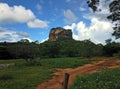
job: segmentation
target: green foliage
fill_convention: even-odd
[[[11,73],[8,73],[0,75],[0,80],[8,80],[13,79],[13,75]]]
[[[41,64],[38,60],[34,59],[25,59],[27,60],[25,64],[27,66],[41,66]]]
[[[0,47],[0,59],[3,59],[1,58],[6,59],[7,59],[11,58],[10,54],[7,50],[6,46],[2,45]]]
[[[103,71],[88,75],[84,76],[81,76],[77,77],[70,89],[120,89],[120,69],[114,69],[110,70],[103,70]]]
[[[40,62],[42,67],[53,68],[73,68],[84,65],[85,64],[91,63],[91,61],[89,60],[83,60],[79,58],[74,57],[72,58],[53,58],[45,59],[41,59]]]
[[[0,55],[0,59],[21,59],[21,58],[25,59],[27,63],[25,64],[30,65],[38,65],[38,63],[36,63],[35,59],[34,61],[35,58],[40,56],[39,53],[40,53],[39,46],[38,44],[34,43],[22,42],[20,42],[16,43],[1,43],[0,46],[1,44],[0,49],[1,49],[3,50],[0,50],[0,53],[3,53],[1,54]]]
[[[114,31],[112,35],[113,35],[117,38],[116,39],[120,38],[120,11],[119,13],[120,9],[120,0],[113,0],[109,5],[109,10],[111,13],[107,18],[114,22],[115,24],[113,28]]]
[[[120,52],[113,54],[113,57],[120,58]]]
[[[117,53],[120,49],[120,43],[114,42],[110,42],[112,41],[106,40],[106,44],[107,43],[105,46],[101,44],[96,44],[90,41],[91,40],[77,41],[73,40],[73,39],[62,38],[56,41],[47,41],[43,43],[39,44],[33,43],[26,43],[28,42],[20,43],[22,42],[14,43],[0,43],[0,59],[22,59],[22,58],[26,60],[26,62],[31,63],[35,62],[35,60],[34,59],[38,57],[39,58],[49,58],[66,57],[86,57],[91,58],[91,57],[108,56],[113,56],[113,54]]]
[[[88,6],[88,7],[92,8],[93,12],[97,11],[98,8],[97,8],[96,4],[100,3],[99,2],[99,0],[89,0],[88,2],[87,0]]]
[[[77,41],[69,39],[60,39],[57,41],[52,42],[48,41],[40,45],[40,50],[42,50],[42,56],[49,57],[90,57],[97,56],[101,56],[103,52],[102,47],[102,45],[97,45],[90,41],[91,40]]]
[[[7,48],[8,52],[10,53],[13,58],[22,58],[26,59],[31,58],[32,59],[38,56],[39,52],[38,45],[33,43],[15,43],[13,44],[8,44],[6,48]]]
[[[48,41],[46,42],[41,44],[40,46],[41,56],[44,57],[52,57],[52,58],[60,56],[59,55],[59,48],[60,50],[58,43],[53,41],[54,42]]]
[[[112,42],[106,42],[108,43],[104,46],[103,51],[104,49],[104,55],[108,56],[112,56],[120,51],[120,43]]]

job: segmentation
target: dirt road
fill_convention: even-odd
[[[68,82],[69,86],[73,83],[73,82],[76,76],[79,75],[83,75],[93,73],[100,70],[100,69],[105,68],[115,68],[119,67],[120,69],[120,59],[105,59],[101,58],[103,59],[91,59],[94,60],[100,60],[97,62],[92,63],[94,64],[86,64],[77,68],[71,69],[73,68],[62,69],[58,69],[57,68],[58,72],[54,73],[54,75],[52,79],[45,82],[37,86],[35,89],[62,89],[62,84],[64,76],[65,73],[69,73],[70,74],[69,83]]]

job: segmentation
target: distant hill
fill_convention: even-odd
[[[49,40],[51,41],[55,41],[62,38],[74,39],[72,37],[72,33],[71,29],[66,29],[59,27],[55,28],[52,28],[49,34]]]

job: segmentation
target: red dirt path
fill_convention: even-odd
[[[82,66],[72,69],[73,68],[60,69],[56,69],[59,71],[55,73],[54,74],[54,75],[52,79],[45,82],[37,86],[35,89],[62,89],[62,84],[64,76],[65,73],[69,73],[70,75],[69,81],[68,85],[70,86],[73,82],[75,78],[77,75],[81,75],[90,74],[100,70],[100,69],[105,68],[117,68],[119,67],[120,69],[120,59],[91,59],[94,60],[100,60],[97,62],[92,63],[94,64],[86,64]]]

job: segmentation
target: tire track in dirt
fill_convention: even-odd
[[[69,73],[70,75],[69,81],[68,83],[69,87],[73,82],[76,76],[81,75],[90,74],[100,70],[100,69],[105,68],[116,68],[120,67],[120,59],[99,59],[100,60],[99,61],[92,64],[86,64],[82,66],[72,69],[72,68],[61,69],[57,69],[58,72],[54,73],[54,75],[52,79],[45,82],[37,86],[35,89],[62,89],[62,84],[64,76],[65,73]],[[92,59],[94,60],[98,60],[98,59]]]

